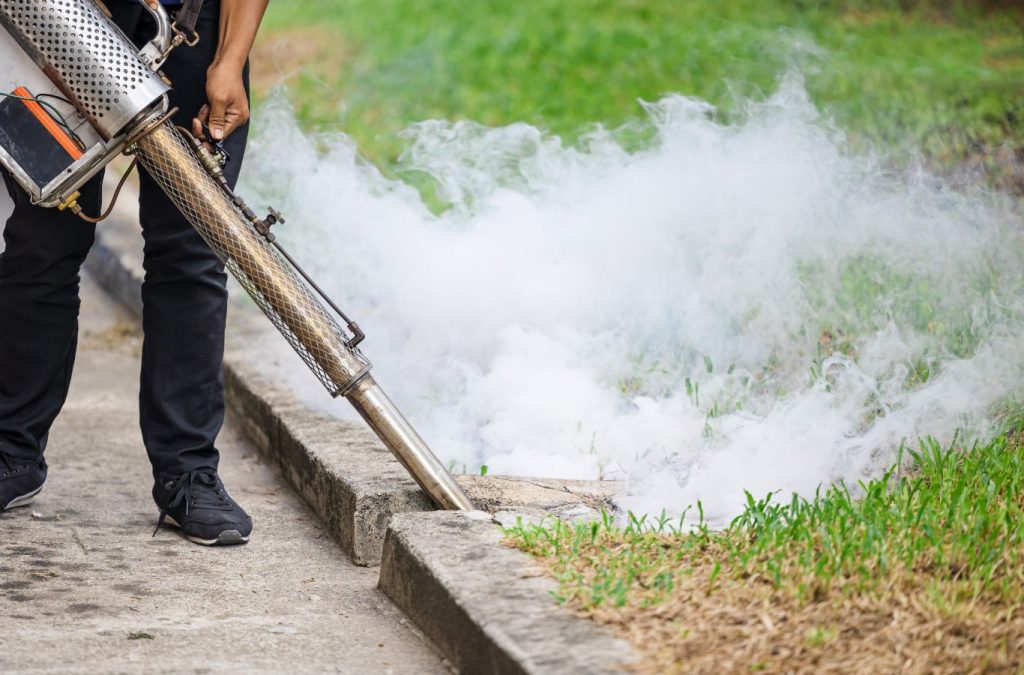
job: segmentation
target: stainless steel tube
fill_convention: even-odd
[[[466,494],[412,426],[371,376],[367,374],[345,396],[382,441],[389,448],[427,494],[432,496],[440,507],[450,510],[470,510],[474,508]]]
[[[137,155],[141,163],[221,259],[230,271],[333,395],[345,395],[382,441],[437,504],[446,509],[473,509],[470,500],[415,430],[369,374],[370,364],[359,351],[346,345],[346,334],[293,268],[255,228],[229,196],[206,171],[181,133],[167,123],[162,123],[137,142]]]

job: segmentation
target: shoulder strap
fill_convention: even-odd
[[[195,35],[195,29],[203,2],[203,0],[184,0],[181,7],[176,14],[175,21],[177,28],[190,37]]]

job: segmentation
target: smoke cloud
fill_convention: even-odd
[[[872,475],[893,461],[899,445],[929,434],[948,444],[958,432],[978,439],[994,432],[999,407],[1016,397],[1024,381],[1022,216],[1010,200],[981,190],[958,192],[921,170],[895,172],[882,157],[852,151],[845,137],[810,102],[798,77],[790,76],[768,100],[753,102],[734,120],[723,123],[706,103],[676,95],[643,106],[653,142],[642,151],[626,151],[616,131],[596,130],[573,147],[525,123],[492,129],[468,122],[427,121],[408,129],[403,171],[429,173],[450,208],[435,216],[415,190],[361,160],[352,139],[340,134],[304,135],[281,97],[259,113],[242,192],[280,206],[289,220],[280,233],[301,261],[363,326],[377,377],[443,458],[458,471],[476,471],[486,463],[491,473],[623,480],[622,506],[643,512],[678,511],[700,499],[708,516],[720,522],[741,510],[745,491],[812,494],[819,485]],[[314,379],[292,374],[311,401],[326,402]]]

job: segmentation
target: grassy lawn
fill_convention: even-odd
[[[748,495],[747,510],[722,532],[711,532],[699,518],[695,528],[632,520],[624,529],[611,522],[570,525],[559,522],[508,529],[508,543],[533,554],[561,582],[558,600],[585,616],[615,628],[644,654],[646,672],[794,671],[887,672],[990,672],[1019,670],[1024,637],[1024,507],[1024,451],[1018,439],[1003,437],[984,448],[946,450],[928,443],[883,477],[854,487],[836,485],[813,499]]]
[[[431,118],[471,119],[491,126],[526,121],[570,139],[596,123],[615,126],[642,114],[636,98],[651,100],[671,91],[706,99],[727,113],[746,97],[773,90],[779,74],[793,67],[804,73],[813,98],[854,136],[903,148],[922,148],[933,162],[978,162],[1003,184],[1013,180],[1005,163],[1022,145],[1019,122],[1024,114],[1024,13],[994,10],[894,10],[888,6],[914,3],[742,0],[725,3],[708,0],[584,0],[462,3],[451,0],[286,0],[272,3],[257,54],[257,91],[262,94],[275,83],[286,82],[302,119],[315,129],[342,129],[356,138],[365,156],[383,166],[392,165],[403,147],[397,133],[411,123]]]

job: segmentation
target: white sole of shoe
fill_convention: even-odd
[[[244,537],[236,530],[225,530],[219,534],[216,539],[204,539],[186,534],[186,538],[194,543],[207,546],[224,545],[235,545],[248,543],[249,539],[248,535]],[[180,524],[174,520],[171,516],[166,516],[165,523],[175,527],[180,528]]]
[[[4,507],[0,511],[7,510],[14,508],[25,506],[31,503],[44,487],[40,486],[39,488],[27,494],[15,498]]]

